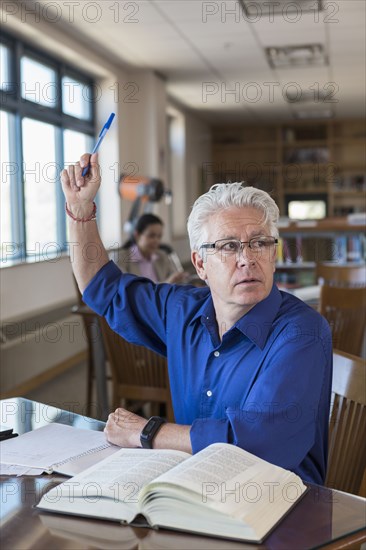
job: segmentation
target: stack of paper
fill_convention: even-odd
[[[38,475],[43,472],[52,473],[53,471],[67,475],[75,475],[118,450],[118,447],[108,443],[103,432],[81,429],[61,424],[53,423],[11,439],[1,442],[1,456],[0,473],[4,475]]]

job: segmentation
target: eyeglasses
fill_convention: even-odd
[[[270,236],[260,236],[258,237],[254,237],[249,240],[250,241],[244,242],[234,239],[224,239],[218,240],[213,243],[206,243],[202,244],[200,248],[208,249],[212,249],[225,255],[236,255],[240,253],[244,249],[244,245],[248,245],[249,249],[254,253],[258,253],[264,250],[268,250],[275,245],[278,244],[278,239]]]

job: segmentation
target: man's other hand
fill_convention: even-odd
[[[147,421],[148,420],[122,408],[117,408],[114,413],[109,414],[108,420],[104,429],[107,440],[111,443],[123,447],[140,447],[140,434]]]

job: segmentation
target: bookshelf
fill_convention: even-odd
[[[213,173],[215,182],[230,181],[244,181],[248,184],[268,191],[280,207],[281,216],[288,216],[287,205],[290,200],[302,201],[320,199],[326,204],[326,217],[316,222],[293,222],[280,229],[282,261],[277,263],[276,280],[290,287],[315,284],[315,268],[317,262],[333,261],[340,263],[365,261],[365,226],[350,225],[346,219],[349,214],[366,212],[366,126],[363,120],[294,121],[263,126],[252,126],[218,127],[213,129]]]
[[[342,124],[338,122],[334,122],[330,127],[330,146],[332,153],[334,164],[333,184],[331,196],[332,204],[332,209],[335,215],[346,215],[351,212],[360,211],[365,211],[366,173],[365,159],[366,155],[366,126],[364,121],[353,121],[346,124]]]
[[[278,177],[280,150],[279,128],[275,126],[257,127],[226,127],[213,129],[213,166],[212,170],[215,182],[238,181],[244,181],[248,184],[269,191],[276,201],[280,200],[281,196]]]
[[[345,216],[338,218],[329,218],[315,222],[291,222],[285,227],[280,227],[280,235],[278,251],[278,261],[276,267],[276,281],[286,286],[305,286],[316,284],[315,275],[316,263],[333,262],[337,265],[352,264],[360,265],[366,261],[366,245],[365,224],[351,224]]]
[[[303,199],[321,197],[326,201],[328,217],[337,216],[344,216],[350,213],[366,211],[366,126],[362,120],[344,120],[340,121],[304,121],[276,124],[268,126],[218,127],[213,129],[213,165],[214,181],[245,181],[249,184],[269,191],[278,204],[283,215],[287,215],[287,204],[289,197]]]

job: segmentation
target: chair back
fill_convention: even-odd
[[[104,344],[110,365],[113,385],[113,404],[115,408],[119,406],[122,399],[152,403],[162,403],[166,405],[166,415],[169,422],[174,420],[169,383],[167,362],[165,358],[147,348],[129,343],[111,329],[105,319],[101,317],[100,321]]]
[[[73,276],[74,285],[76,292],[77,304],[72,307],[71,312],[81,316],[88,345],[87,352],[87,373],[86,404],[86,413],[89,417],[92,413],[93,391],[93,382],[96,370],[95,361],[95,354],[93,350],[93,343],[96,342],[96,334],[98,334],[98,317],[89,307],[85,305],[82,299],[82,295],[80,291],[74,275]],[[103,351],[102,344],[99,340],[98,345],[98,356],[103,360],[104,353]],[[102,404],[102,409],[101,413],[104,418],[105,411]]]
[[[355,287],[362,287],[366,286],[366,264],[354,265],[341,265],[325,263],[318,263],[316,269],[316,280],[323,284],[330,286]]]
[[[366,360],[335,350],[333,354],[333,367],[332,400],[329,431],[328,471],[326,481],[326,486],[347,492],[359,494],[366,464]]]
[[[328,321],[330,325],[332,333],[333,347],[339,350],[359,356],[361,356],[365,332],[366,322],[365,308],[366,304],[366,288],[343,288],[325,285],[321,287],[320,298],[320,312]]]

